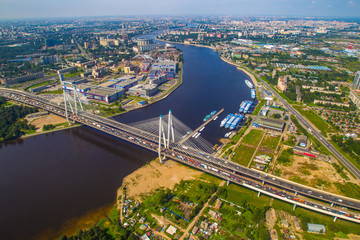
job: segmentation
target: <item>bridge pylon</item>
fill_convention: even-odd
[[[163,159],[161,155],[161,148],[163,144],[164,149],[169,149],[170,143],[170,139],[171,141],[171,142],[175,142],[175,137],[173,125],[172,114],[171,110],[169,110],[168,120],[167,125],[168,129],[167,130],[167,135],[164,129],[164,125],[162,115],[160,115],[159,122],[159,129],[158,152],[159,160],[162,164]]]
[[[65,115],[67,120],[70,125],[71,123],[69,119],[69,109],[70,109],[73,115],[78,115],[78,105],[80,106],[81,110],[83,110],[83,106],[78,95],[78,92],[75,84],[70,84],[72,83],[65,82],[63,75],[62,75],[61,71],[58,71],[60,82],[62,86],[63,90],[64,101],[65,109]],[[66,86],[69,86],[73,91],[73,96],[71,96],[70,92],[68,95],[67,91]]]

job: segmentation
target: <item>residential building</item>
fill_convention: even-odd
[[[105,47],[119,46],[119,40],[113,39],[100,39],[100,45],[104,46]]]
[[[53,55],[51,56],[42,56],[40,57],[41,63],[46,65],[51,64],[57,63],[61,61],[60,60],[58,56],[57,55]]]
[[[280,76],[278,80],[278,84],[277,86],[280,91],[285,92],[287,89],[287,77],[285,76]]]
[[[354,88],[359,90],[360,88],[360,72],[359,70],[356,74],[355,78],[354,79],[353,86]]]
[[[42,78],[46,75],[45,74],[41,72],[37,72],[37,73],[25,75],[17,77],[11,78],[6,78],[0,79],[2,84],[9,85],[24,82],[37,79]]]
[[[360,108],[360,97],[358,93],[354,91],[350,91],[349,98],[357,107],[359,110]]]

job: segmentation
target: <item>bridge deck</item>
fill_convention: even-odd
[[[192,132],[180,141],[179,141],[178,145],[179,143],[180,145],[187,141],[189,139],[202,128],[208,124],[216,117],[221,114],[224,110],[224,108],[223,108],[220,110],[212,117],[205,122]]]

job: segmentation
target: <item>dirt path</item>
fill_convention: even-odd
[[[189,231],[193,228],[195,224],[199,219],[201,215],[202,215],[204,210],[208,207],[210,199],[216,195],[217,191],[211,195],[208,200],[204,205],[198,214],[192,221],[188,226],[184,233],[181,237],[180,240],[184,240],[188,235]],[[219,185],[219,187],[222,187],[225,183],[225,181],[221,181]]]
[[[274,229],[275,223],[276,225],[277,218],[275,209],[271,208],[266,213],[266,224],[268,227],[270,233],[270,237],[272,240],[276,240],[279,239],[277,233],[278,232]]]
[[[251,161],[250,159],[249,163],[247,167],[249,168],[253,160],[256,155],[261,144],[263,140],[267,133],[267,130],[263,135],[258,145],[257,146],[257,147],[252,157],[251,156]]]

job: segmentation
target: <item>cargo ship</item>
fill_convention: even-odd
[[[253,89],[251,89],[251,98],[254,99],[256,98],[256,91]]]
[[[245,82],[250,89],[254,88],[253,87],[253,84],[248,80],[245,80]]]
[[[231,118],[232,114],[227,115],[222,121],[221,120],[220,127],[224,127],[226,122]]]
[[[253,103],[252,101],[248,101],[247,105],[245,107],[243,112],[246,114],[247,113],[248,113]]]
[[[206,116],[203,120],[205,122],[215,115],[216,113],[216,111],[212,111],[211,113]]]

